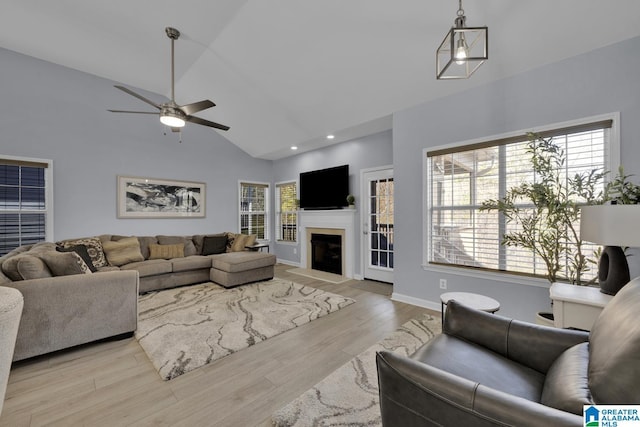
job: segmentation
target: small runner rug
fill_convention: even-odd
[[[336,311],[355,302],[355,300],[289,281],[275,278],[269,281],[255,283],[229,289],[210,283],[153,292],[140,296],[138,326],[135,336],[162,378],[169,380],[223,357]]]
[[[301,426],[381,426],[376,365],[375,356],[377,351],[387,350],[406,355],[412,354],[422,345],[442,331],[439,317],[426,315],[421,318],[412,320],[404,324],[392,334],[358,355],[290,403],[273,414],[272,419],[274,425],[280,427]]]

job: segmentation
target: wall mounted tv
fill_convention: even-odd
[[[349,193],[349,165],[343,165],[330,168],[305,172],[300,173],[299,183],[300,187],[300,208],[307,209],[338,209],[348,205],[346,198]]]

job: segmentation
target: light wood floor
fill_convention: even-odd
[[[135,338],[89,345],[13,364],[0,426],[115,426],[124,425],[147,426],[270,426],[272,413],[292,400],[349,360],[393,331],[404,322],[425,312],[422,308],[390,301],[389,297],[382,294],[388,285],[365,281],[350,281],[338,285],[287,273],[288,265],[277,265],[276,276],[356,299],[356,303],[327,316],[287,332],[169,381],[162,381]]]

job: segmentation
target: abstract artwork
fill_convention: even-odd
[[[193,182],[139,177],[117,176],[117,218],[170,218],[193,217],[205,217],[205,202],[206,184],[201,182]]]

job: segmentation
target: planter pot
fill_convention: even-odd
[[[536,315],[536,324],[544,326],[547,326],[554,327],[554,317],[553,313],[547,312],[538,312]]]

